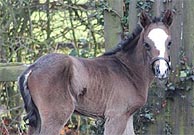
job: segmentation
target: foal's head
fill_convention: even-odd
[[[172,42],[171,41],[171,37],[170,33],[169,28],[172,23],[173,15],[172,11],[168,10],[167,10],[164,15],[164,16],[160,18],[156,18],[152,20],[143,12],[140,17],[140,22],[144,29],[143,39],[143,43],[144,47],[146,50],[150,59],[153,72],[156,77],[160,79],[164,79],[168,77],[170,68],[171,68],[171,65],[169,53],[170,47]]]

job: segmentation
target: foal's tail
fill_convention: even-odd
[[[40,115],[38,109],[34,103],[34,102],[31,95],[30,96],[30,92],[28,86],[28,77],[31,73],[31,70],[26,70],[19,78],[18,80],[20,92],[22,96],[24,103],[24,107],[26,111],[27,115],[24,117],[24,121],[29,120],[28,126],[29,125],[30,127],[28,132],[30,133],[28,134],[33,134],[33,132],[39,133],[40,131],[41,126],[41,122]]]

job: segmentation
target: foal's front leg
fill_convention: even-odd
[[[107,118],[105,124],[105,128],[104,135],[135,135],[133,127],[133,116],[128,116],[125,114],[122,115],[113,117],[111,117]]]
[[[133,122],[133,115],[132,115],[128,118],[127,125],[123,134],[124,135],[135,135],[134,131]]]

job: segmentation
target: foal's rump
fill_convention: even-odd
[[[50,54],[40,58],[33,64],[27,69],[23,72],[19,78],[19,86],[23,100],[24,100],[24,106],[27,113],[25,120],[29,119],[29,134],[39,134],[40,131],[42,127],[41,127],[48,118],[45,117],[50,117],[51,113],[49,109],[49,108],[54,112],[56,111],[52,109],[58,109],[60,110],[59,111],[64,112],[64,110],[59,109],[66,109],[68,113],[67,108],[70,110],[69,113],[72,113],[73,108],[73,104],[69,90],[70,79],[72,75],[71,60],[69,56],[67,56],[60,54]],[[69,106],[64,107],[59,105],[61,104],[60,103],[66,101],[64,100],[68,100],[67,104],[69,104]],[[58,108],[57,108],[58,104],[59,106]],[[64,123],[65,119],[63,122]]]
[[[34,128],[29,130],[33,130],[34,129],[38,131],[40,130],[40,116],[37,108],[30,94],[30,92],[27,85],[27,79],[31,71],[27,70],[19,77],[18,81],[19,85],[19,87],[24,103],[24,107],[26,111],[27,115],[24,118],[25,122],[27,120],[29,120],[29,123],[28,124],[32,127]],[[29,133],[32,132],[34,131],[29,131]]]

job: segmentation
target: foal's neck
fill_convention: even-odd
[[[149,58],[147,53],[143,47],[143,42],[142,35],[138,35],[136,39],[134,39],[133,44],[134,46],[131,51],[130,49],[127,51],[122,51],[117,54],[116,55],[117,59],[128,68],[129,72],[133,73],[135,77],[137,83],[145,83],[145,84],[141,86],[145,86],[144,87],[150,86],[149,85],[152,81],[154,77],[153,78],[153,74],[151,70]],[[138,84],[137,85],[138,87]]]
[[[141,35],[138,35],[135,39],[128,44],[127,47],[123,48],[123,50],[116,54],[116,56],[121,62],[129,67],[137,67],[133,69],[139,69],[140,66],[145,66],[146,61],[145,57],[148,57],[144,55],[146,54],[145,53],[142,45],[143,41],[143,40]]]

